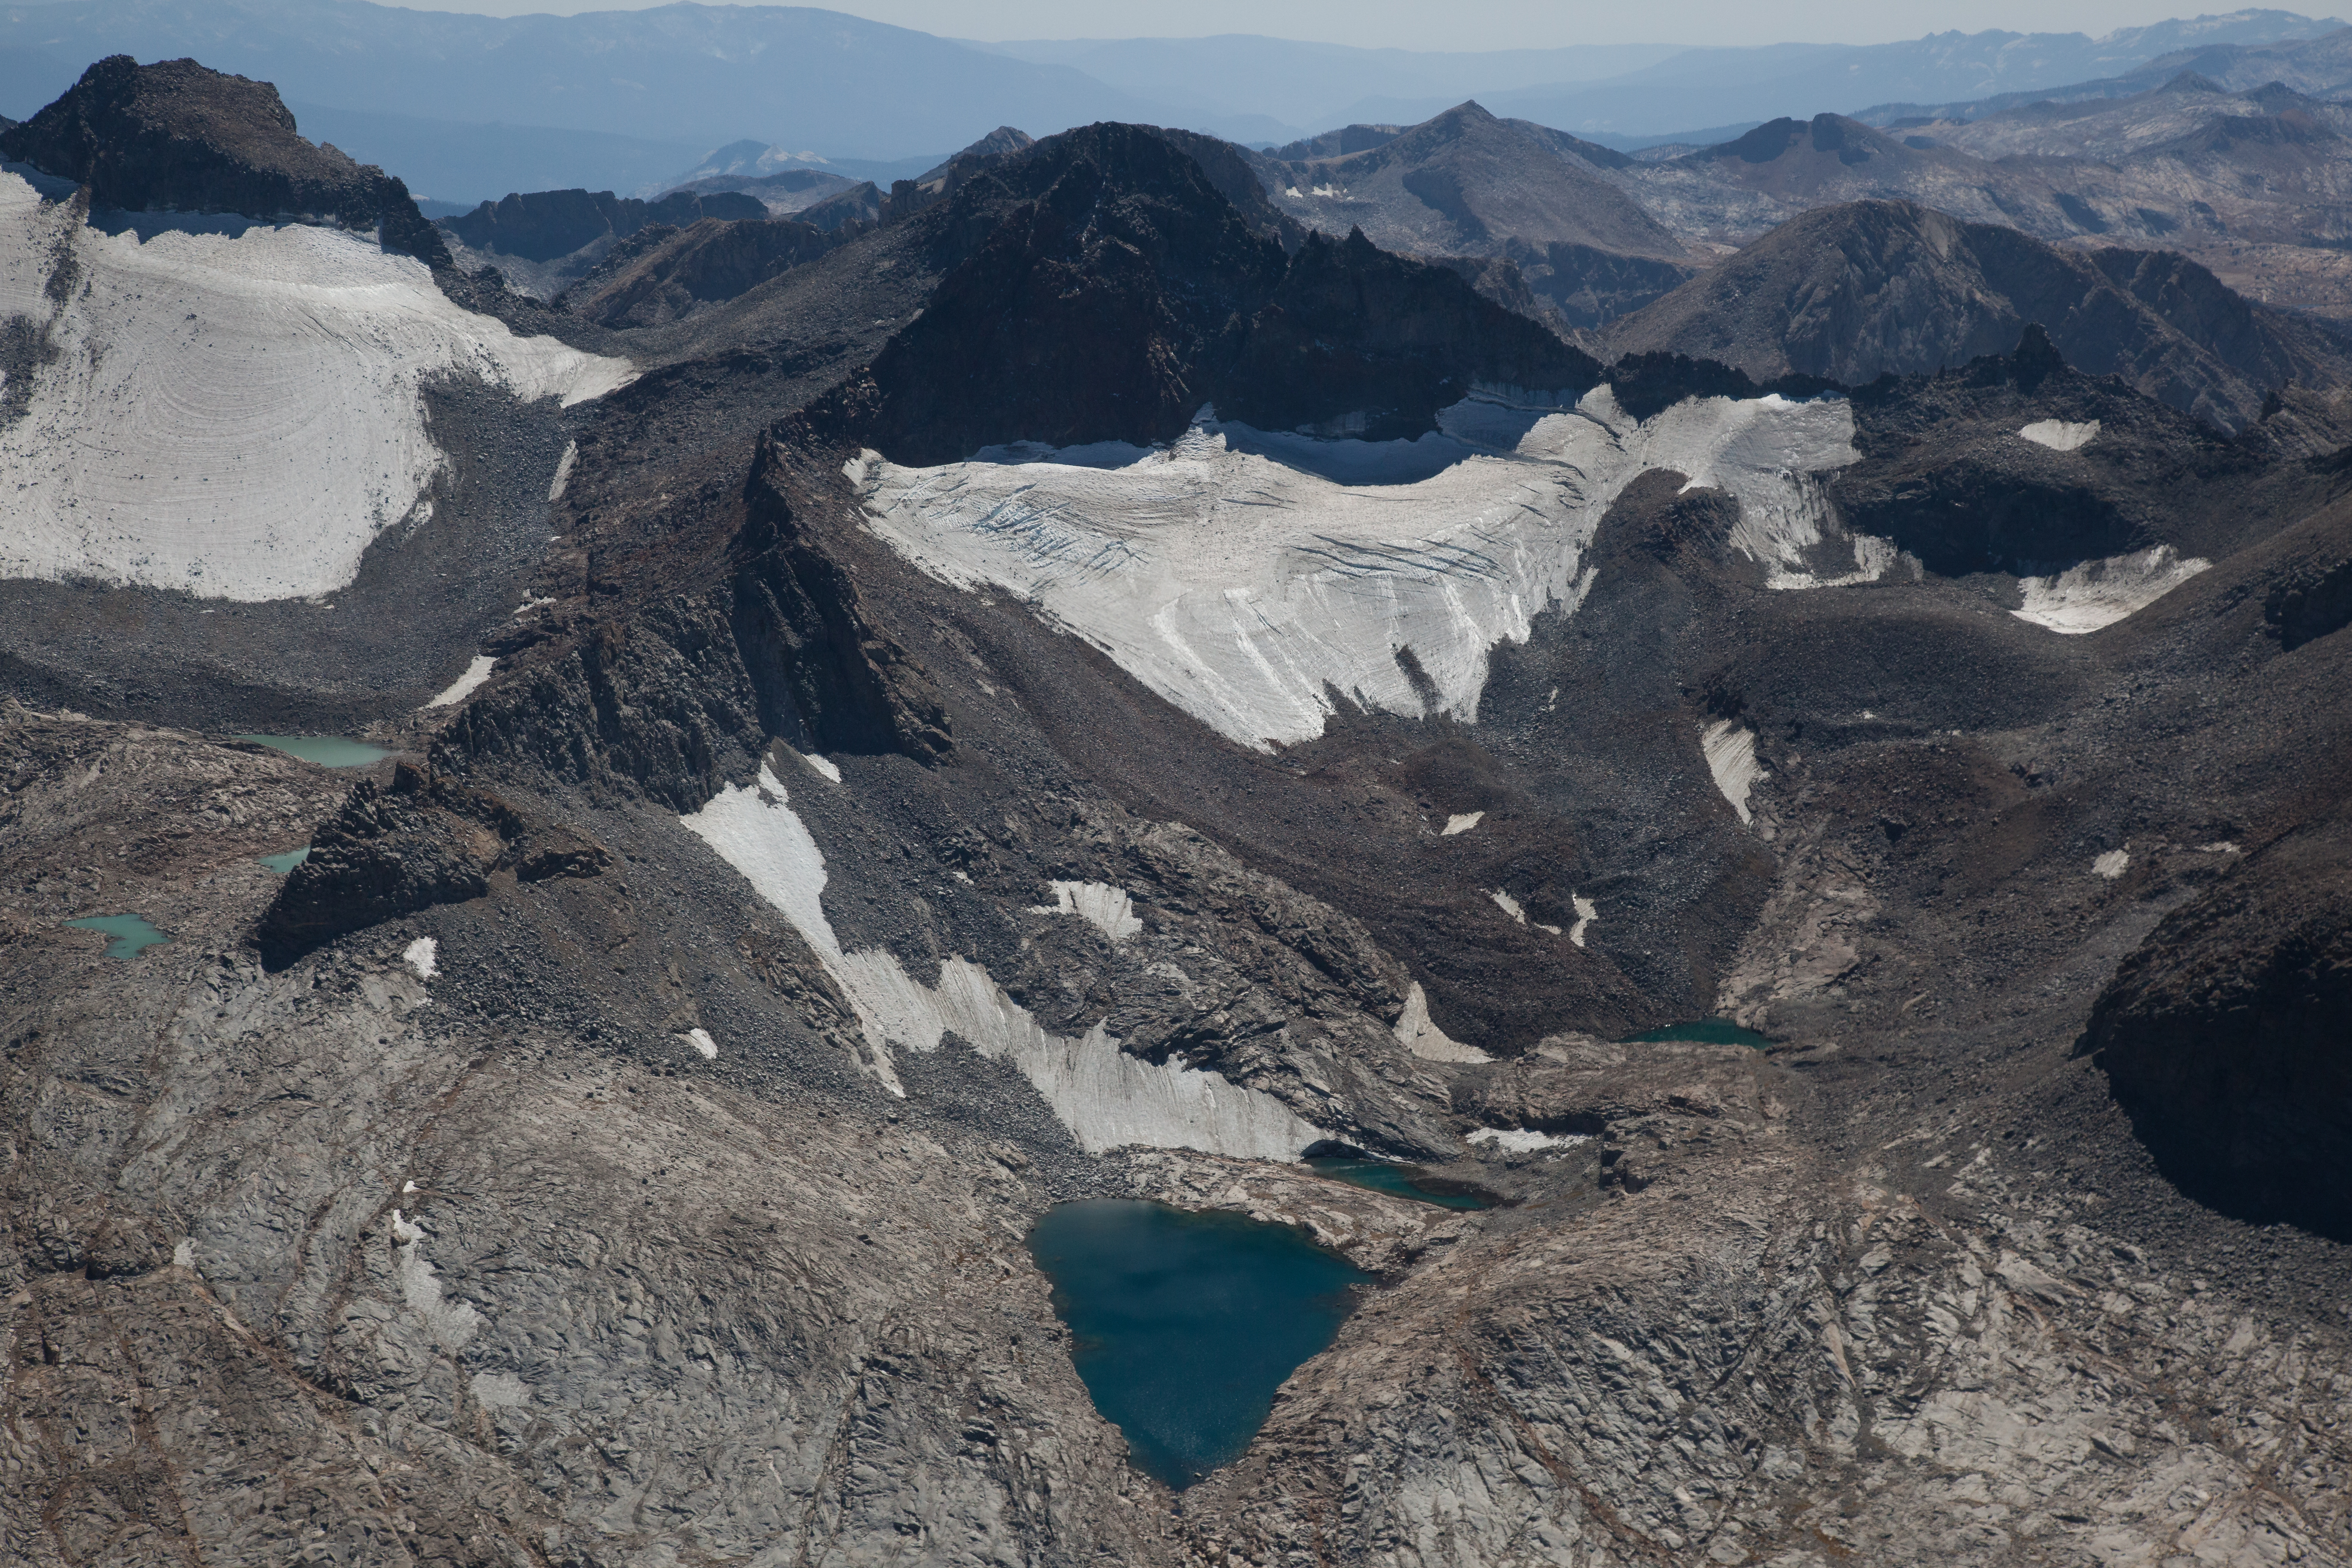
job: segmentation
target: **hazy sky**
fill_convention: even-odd
[[[1946,30],[2081,31],[2097,36],[2119,27],[2231,7],[2210,0],[2196,5],[2136,3],[2132,0],[1815,0],[1801,7],[1757,5],[1751,0],[1192,0],[1181,6],[1145,0],[842,0],[828,8],[950,37],[987,39],[1192,36],[1239,33],[1433,50],[1554,47],[1582,43],[1672,43],[1741,45],[1787,41],[1883,42]],[[411,6],[500,15],[639,8],[652,0],[404,0]]]

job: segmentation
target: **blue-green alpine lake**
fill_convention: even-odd
[[[1433,1176],[1420,1167],[1377,1160],[1332,1157],[1307,1159],[1304,1163],[1318,1174],[1375,1191],[1454,1209],[1477,1210],[1494,1206],[1496,1199],[1473,1186]]]
[[[258,862],[268,868],[280,875],[289,874],[294,868],[307,860],[312,848],[308,845],[280,854],[258,857]]]
[[[1028,1239],[1033,1257],[1052,1282],[1054,1308],[1072,1332],[1072,1359],[1100,1414],[1122,1429],[1138,1467],[1179,1490],[1240,1456],[1266,1417],[1276,1391],[1297,1366],[1328,1346],[1370,1277],[1292,1228],[1222,1212],[1193,1212],[1139,1200],[1090,1200],[1057,1205],[1041,1219]]]
[[[112,939],[102,954],[109,958],[128,959],[135,957],[146,947],[170,941],[167,935],[135,913],[82,918],[63,922],[68,928],[97,930]]]

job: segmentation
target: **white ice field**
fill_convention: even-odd
[[[25,412],[0,433],[0,578],[89,578],[246,601],[322,595],[349,584],[378,531],[418,513],[442,457],[429,439],[419,383],[438,374],[471,374],[527,401],[553,396],[568,406],[622,386],[635,374],[628,361],[580,353],[550,337],[517,338],[502,322],[461,310],[439,292],[424,263],[383,252],[372,237],[316,226],[251,225],[236,235],[146,224],[114,234],[78,221],[68,203],[46,204],[23,176],[0,171],[0,320],[22,318],[16,337],[47,342],[27,392],[0,387]],[[74,280],[53,300],[48,281],[69,258]]]
[[[1153,690],[1235,741],[1258,748],[1316,737],[1332,709],[1326,684],[1359,704],[1413,715],[1434,710],[1475,721],[1493,646],[1528,637],[1532,617],[1556,604],[1575,608],[1594,578],[1583,560],[1606,507],[1642,472],[1666,468],[1737,496],[1742,514],[1732,544],[1766,566],[1773,586],[1807,587],[1876,579],[1897,559],[1885,541],[1854,539],[1854,571],[1822,580],[1806,571],[1806,550],[1834,534],[1821,476],[1854,460],[1851,409],[1843,398],[1691,399],[1643,422],[1624,415],[1605,385],[1578,399],[1538,403],[1483,392],[1443,412],[1440,430],[1412,441],[1323,440],[1222,423],[1206,408],[1185,437],[1162,450],[1110,443],[1078,448],[991,447],[969,461],[910,469],[869,454],[850,467],[874,530],[927,573],[962,587],[1007,591],[1103,650]],[[1426,705],[1397,656],[1409,647],[1437,699]]]

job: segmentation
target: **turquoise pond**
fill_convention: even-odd
[[[256,733],[236,735],[233,738],[276,749],[306,761],[331,768],[364,766],[390,754],[386,749],[337,736],[289,736]]]
[[[275,855],[258,857],[258,862],[266,868],[281,875],[288,874],[297,866],[306,861],[310,853],[310,847],[306,845],[296,849]]]
[[[1302,1231],[1225,1213],[1199,1213],[1137,1200],[1090,1200],[1058,1205],[1042,1218],[1029,1237],[1030,1251],[1053,1285],[1053,1306],[1072,1332],[1072,1359],[1099,1413],[1122,1429],[1138,1467],[1180,1490],[1240,1456],[1266,1417],[1277,1387],[1298,1365],[1328,1346],[1369,1276],[1308,1241]]]
[[[1308,1158],[1305,1163],[1318,1174],[1375,1191],[1454,1209],[1474,1210],[1493,1207],[1496,1199],[1479,1189],[1431,1174],[1421,1167],[1377,1160],[1338,1158]]]
[[[64,922],[68,928],[95,930],[113,939],[104,950],[104,956],[120,959],[134,958],[148,946],[168,942],[169,937],[137,914],[121,914],[82,918]]]
[[[1650,1043],[1681,1041],[1727,1045],[1743,1045],[1760,1049],[1768,1048],[1774,1043],[1767,1037],[1745,1028],[1727,1019],[1717,1017],[1678,1023],[1631,1037],[1624,1043]]]

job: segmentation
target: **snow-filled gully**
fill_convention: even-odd
[[[1030,1080],[1083,1149],[1095,1153],[1125,1145],[1180,1147],[1243,1157],[1287,1160],[1325,1133],[1291,1112],[1279,1100],[1173,1059],[1161,1066],[1129,1057],[1098,1025],[1077,1040],[1048,1034],[978,965],[958,956],[943,962],[936,985],[918,982],[887,950],[845,952],[822,907],[825,860],[773,772],[763,764],[756,786],[727,788],[681,822],[740,872],[791,922],[850,1001],[869,1051],[869,1068],[891,1092],[904,1095],[893,1058],[899,1051],[934,1052],[949,1030],[988,1057],[1008,1060]],[[1129,935],[1128,900],[1114,889],[1071,882],[1055,886],[1061,908],[1097,923],[1115,941]]]
[[[443,296],[423,262],[382,251],[371,237],[322,227],[236,223],[242,233],[197,232],[207,221],[145,223],[112,233],[80,222],[69,203],[46,204],[22,175],[0,171],[0,315],[39,342],[0,385],[0,578],[90,578],[246,602],[324,595],[351,583],[366,548],[382,530],[424,514],[442,457],[429,436],[422,387],[436,375],[473,375],[527,402],[552,396],[567,406],[608,393],[635,375],[628,361],[583,353],[551,337],[517,337],[497,320],[466,311]]]
[[[1605,385],[1569,405],[1480,394],[1442,412],[1441,430],[1411,441],[1323,440],[1219,422],[1208,408],[1171,447],[992,447],[969,461],[910,469],[869,454],[849,466],[873,530],[923,571],[959,586],[1008,590],[1104,651],[1160,695],[1234,740],[1259,748],[1316,737],[1331,710],[1327,687],[1365,706],[1475,720],[1490,649],[1502,639],[1525,640],[1538,613],[1580,604],[1594,577],[1583,560],[1607,506],[1642,472],[1667,468],[1738,497],[1741,516],[1731,544],[1764,565],[1773,587],[1827,586],[1806,570],[1807,550],[1835,534],[1820,476],[1856,460],[1851,409],[1843,398],[1690,399],[1644,422],[1625,416]],[[1832,583],[1874,580],[1896,559],[1884,541],[1854,540],[1855,570]],[[1399,654],[1406,648],[1436,694],[1427,704]]]

